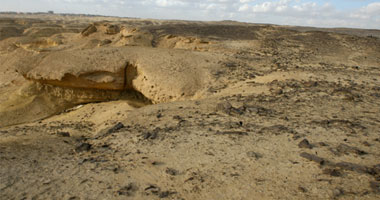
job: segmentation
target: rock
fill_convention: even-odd
[[[373,166],[372,170],[374,174],[380,175],[380,164],[376,164],[378,165]]]
[[[135,32],[139,31],[135,28],[123,28],[120,32],[123,37],[130,37],[134,35],[135,33]]]
[[[257,160],[263,157],[263,155],[259,153],[251,151],[249,151],[248,153],[247,151],[247,156],[254,158],[256,159],[254,160]]]
[[[144,190],[148,195],[149,193],[158,195],[160,191],[160,188],[158,186],[151,184],[149,186],[144,189]]]
[[[291,133],[295,134],[295,131],[291,129],[288,128],[288,127],[281,125],[277,124],[279,125],[275,125],[267,127],[263,127],[259,132],[260,134],[265,133],[273,134],[276,135],[280,135],[286,133]]]
[[[230,113],[233,114],[241,115],[244,114],[245,108],[246,107],[242,107],[236,108],[232,107],[230,110]]]
[[[105,33],[111,35],[118,34],[120,31],[120,27],[116,25],[109,24],[108,26],[107,24],[107,27],[105,31]]]
[[[313,161],[319,163],[321,165],[322,165],[326,164],[326,160],[318,156],[304,152],[303,152],[299,155],[302,157],[311,161]]]
[[[238,135],[242,136],[244,135],[248,135],[248,134],[247,132],[237,131],[221,131],[223,132],[218,131],[217,132],[216,134],[221,135]]]
[[[170,168],[168,168],[164,171],[168,174],[174,176],[178,174],[178,171],[174,169]]]
[[[380,182],[371,181],[370,184],[370,186],[373,191],[374,192],[378,194],[380,194]]]
[[[80,143],[77,147],[76,145],[75,151],[78,153],[86,151],[89,151],[91,149],[92,145],[88,143]]]
[[[225,112],[223,113],[230,114],[232,108],[233,108],[231,104],[228,102],[225,102],[217,104],[216,109],[218,111]]]
[[[170,192],[168,191],[162,191],[164,192],[160,192],[158,196],[160,197],[158,198],[165,198],[169,196],[170,194]]]
[[[100,131],[94,138],[97,139],[105,137],[122,129],[123,128],[125,128],[124,124],[120,122],[117,123],[117,124],[110,128],[107,128]]]
[[[337,188],[333,190],[333,194],[336,199],[338,197],[344,195],[344,190],[340,188]]]
[[[123,187],[117,191],[118,196],[119,195],[132,196],[134,193],[135,192],[139,189],[138,188],[135,184],[131,183],[129,183],[129,184]]]
[[[308,192],[308,190],[304,187],[300,186],[298,187],[299,191],[300,191],[304,193]]]
[[[366,152],[361,150],[355,147],[352,147],[348,145],[344,144],[340,144],[336,149],[338,153],[342,154],[346,154],[347,155],[351,153],[353,153],[359,155],[364,155],[368,153]]]
[[[179,121],[183,120],[182,117],[181,117],[177,115],[173,116],[174,121],[175,120],[179,120]]]
[[[250,105],[245,105],[246,110],[250,113],[254,114],[258,114],[260,116],[272,116],[276,114],[276,111],[274,110],[268,109],[260,106]]]
[[[98,46],[102,46],[112,43],[112,41],[108,39],[104,39],[106,40],[102,40],[98,45]]]
[[[143,137],[143,139],[147,140],[148,139],[152,139],[152,140],[157,138],[157,134],[158,136],[157,132],[153,131],[154,132],[147,132],[142,135]]]
[[[327,168],[322,171],[324,172],[322,173],[327,174],[331,176],[338,177],[340,177],[344,174],[340,171],[342,170],[336,169]]]
[[[168,191],[161,191],[161,189],[157,186],[152,184],[150,185],[144,189],[146,194],[147,195],[152,194],[158,196],[160,198],[164,198],[168,197],[171,193]]]
[[[298,143],[299,148],[305,148],[312,149],[313,147],[309,142],[307,139],[302,140],[299,144]]]
[[[88,36],[93,33],[97,31],[97,29],[95,25],[93,24],[90,25],[84,29],[81,33],[82,36]]]
[[[217,104],[216,109],[216,111],[219,111],[225,113],[229,115],[231,114],[240,115],[244,114],[244,113],[246,109],[245,105],[238,108],[233,107],[230,103],[226,101],[227,102],[224,102]]]
[[[365,141],[361,143],[363,144],[363,145],[368,147],[372,146],[371,145],[369,142]]]
[[[166,163],[158,161],[157,161],[153,161],[152,160],[151,165],[157,166],[159,165],[163,165]]]
[[[321,142],[317,143],[317,146],[320,147],[325,147],[330,146],[326,143],[324,142]]]
[[[116,132],[125,127],[121,122],[118,122],[117,124],[109,129],[108,128],[107,134],[110,134]]]
[[[57,135],[63,137],[70,137],[70,133],[68,132],[57,132]]]
[[[338,162],[340,163],[336,163],[336,166],[341,168],[341,169],[353,171],[360,173],[370,173],[371,169],[368,168],[368,167],[357,164],[346,162]]]

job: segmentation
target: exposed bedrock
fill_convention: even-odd
[[[23,75],[28,81],[23,88],[10,96],[7,101],[0,104],[0,126],[22,123],[45,118],[79,104],[114,100],[126,98],[132,98],[141,105],[196,98],[200,96],[205,91],[212,81],[209,71],[217,63],[200,53],[181,50],[174,50],[133,47],[61,51],[45,53],[35,53],[25,57],[14,63],[19,73]]]
[[[28,122],[42,119],[61,112],[78,104],[94,102],[108,101],[112,100],[119,99],[124,95],[121,92],[106,90],[71,88],[60,87],[47,84],[41,84],[37,82],[27,82],[21,89],[11,94],[5,102],[1,102],[0,107],[0,127]]]
[[[72,88],[92,89],[122,91],[129,90],[134,90],[139,92],[154,103],[159,103],[187,99],[192,98],[206,89],[212,81],[209,71],[216,67],[216,62],[209,58],[215,58],[203,52],[192,52],[184,50],[161,49],[138,47],[131,47],[115,48],[109,47],[107,48],[62,51],[36,54],[25,58],[16,63],[18,71],[26,78],[35,82],[63,87]]]

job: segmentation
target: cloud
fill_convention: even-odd
[[[183,1],[177,0],[157,0],[155,1],[156,5],[163,7],[181,6],[183,6],[187,5],[187,3]]]
[[[241,5],[238,10],[240,12],[244,12],[249,10],[250,8],[251,7],[247,4],[243,4],[245,5]]]
[[[373,14],[380,15],[380,2],[374,2],[376,3],[371,3],[368,5],[360,9],[361,12],[364,12],[369,14]]]
[[[363,7],[356,11],[349,14],[349,17],[353,20],[364,21],[373,22],[376,24],[380,24],[378,23],[380,20],[380,2],[374,2],[376,3],[371,3]],[[374,28],[378,28],[380,27],[376,27]]]
[[[41,11],[54,10],[54,12],[95,14],[130,17],[170,19],[201,20],[233,20],[257,23],[265,23],[314,26],[333,27],[344,26],[364,28],[375,28],[380,29],[380,2],[377,0],[273,0],[141,0],[137,1],[133,0],[43,0],[25,1],[21,4],[16,0],[2,0],[0,11],[12,10],[17,11]]]

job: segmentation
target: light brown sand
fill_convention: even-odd
[[[199,22],[128,19],[118,18],[47,15],[0,15],[0,156],[0,196],[5,199],[265,199],[380,199],[380,39],[376,36],[377,30],[306,29],[301,27],[288,27],[230,22]]]

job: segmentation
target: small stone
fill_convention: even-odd
[[[160,113],[159,112],[156,116],[158,119],[162,117],[162,114]]]
[[[354,171],[359,173],[363,173],[366,174],[371,172],[371,169],[365,166],[361,165],[348,162],[338,162],[340,163],[336,163],[336,166],[342,169],[347,170]]]
[[[129,184],[123,187],[117,191],[118,196],[119,195],[132,196],[135,191],[137,191],[137,189],[138,189],[136,185],[132,183],[129,183]]]
[[[368,154],[368,153],[355,147],[350,146],[345,144],[341,144],[336,148],[337,152],[348,155],[348,154],[353,153],[359,155],[364,155]]]
[[[327,143],[323,142],[319,142],[318,145],[320,147],[324,147],[329,146]]]
[[[299,155],[302,157],[311,161],[313,161],[319,163],[321,165],[329,164],[330,163],[326,160],[318,156],[304,152],[303,152]]]
[[[309,142],[307,139],[302,140],[299,144],[298,143],[299,148],[305,148],[312,149],[313,147]]]
[[[112,43],[112,41],[108,39],[104,39],[106,40],[102,40],[98,45],[98,46],[102,46]],[[120,114],[119,112],[118,114]]]
[[[174,169],[171,168],[167,168],[165,172],[170,175],[174,176],[178,174],[178,171]]]
[[[68,132],[57,132],[57,135],[63,137],[70,137],[70,133]]]
[[[280,95],[284,93],[282,89],[277,89],[273,91],[274,93],[275,94]]]
[[[82,143],[78,145],[75,149],[76,152],[78,153],[86,151],[89,151],[91,149],[92,145],[88,143]]]
[[[158,161],[153,161],[150,163],[154,166],[162,165],[165,163]]]
[[[109,129],[108,128],[107,134],[110,134],[116,132],[125,127],[121,122],[118,122],[117,124]]]
[[[375,192],[375,193],[380,194],[380,182],[371,181],[370,184],[371,189]]]
[[[249,134],[247,132],[239,131],[222,131],[224,132],[217,131],[216,134],[219,135],[236,135],[245,136]]]
[[[216,109],[218,111],[225,112],[223,113],[230,114],[232,107],[232,105],[228,102],[225,102],[217,104]]]
[[[158,186],[151,184],[143,190],[145,191],[145,192],[153,194],[157,194],[155,195],[159,194],[159,193],[161,190]]]
[[[254,160],[257,160],[264,157],[263,156],[263,155],[259,153],[251,151],[249,152],[247,152],[247,156],[254,158],[256,159]]]
[[[373,166],[372,170],[374,174],[380,175],[380,164],[376,164],[378,165]]]
[[[164,192],[160,192],[159,197],[160,198],[165,198],[169,196],[170,195],[169,191],[162,191]]]
[[[180,116],[176,115],[172,117],[174,118],[173,119],[181,121],[182,119]]]
[[[298,187],[299,191],[300,191],[304,193],[306,193],[308,190],[305,188],[301,186]]]
[[[337,189],[334,189],[333,193],[334,197],[338,197],[339,196],[344,195],[344,191],[340,188],[335,188]]]
[[[363,142],[362,143],[362,144],[368,147],[370,147],[372,145],[366,141],[365,141]]]
[[[333,169],[327,168],[323,170],[324,175],[325,174],[329,174],[328,175],[336,177],[340,177],[342,176],[342,172],[338,169]]]
[[[151,139],[152,140],[157,138],[157,134],[158,136],[157,132],[153,131],[154,132],[147,132],[142,135],[144,137],[142,138],[146,140]]]

